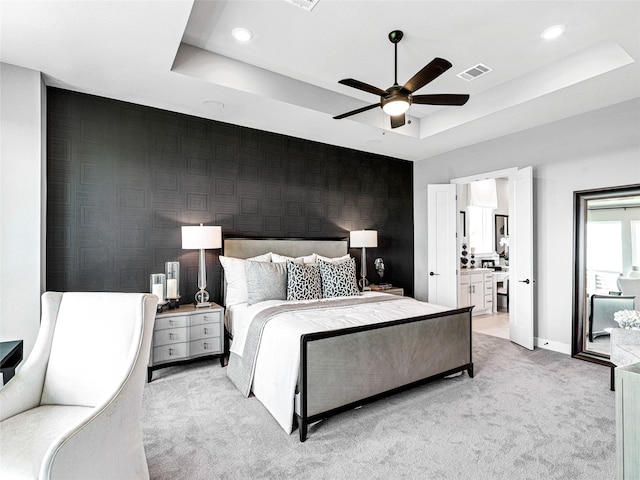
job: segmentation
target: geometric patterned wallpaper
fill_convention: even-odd
[[[413,293],[413,166],[411,162],[80,93],[54,88],[47,88],[47,290],[148,292],[149,274],[164,272],[164,261],[180,261],[182,302],[191,303],[197,288],[198,251],[181,250],[180,225],[221,225],[224,236],[293,237],[298,238],[347,237],[350,229],[377,229],[379,248],[368,250],[368,278],[375,283],[378,279],[372,263],[377,256],[385,258],[385,280],[404,287],[407,295]],[[221,274],[217,251],[207,251],[208,290],[213,301],[219,301]],[[360,251],[354,248],[351,252],[360,266]]]

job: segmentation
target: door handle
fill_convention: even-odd
[[[432,276],[439,275],[441,274],[433,273],[435,272],[430,272],[429,275]]]
[[[528,279],[521,281],[518,282],[522,283],[529,284],[532,282]]]

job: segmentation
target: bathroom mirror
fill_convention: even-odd
[[[499,257],[504,257],[507,251],[505,247],[506,247],[508,239],[508,216],[496,214],[494,217],[494,241],[495,251],[501,256]],[[501,246],[501,239],[505,239],[503,240]]]
[[[610,330],[616,326],[608,313],[606,319],[597,318],[597,307],[593,307],[595,315],[591,316],[592,305],[599,302],[615,302],[617,297],[624,303],[617,279],[629,275],[635,263],[640,263],[640,203],[640,184],[618,187],[574,192],[574,261],[573,288],[574,292],[572,356],[586,360],[609,365],[610,342],[609,337]]]

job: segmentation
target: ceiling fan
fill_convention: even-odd
[[[380,106],[384,112],[391,116],[391,128],[402,127],[405,123],[405,113],[411,104],[445,105],[456,106],[463,106],[468,100],[470,95],[462,94],[443,94],[413,95],[413,93],[437,78],[453,65],[443,58],[436,58],[424,67],[402,86],[397,83],[397,45],[403,37],[403,31],[395,30],[388,35],[390,41],[394,44],[395,52],[395,68],[394,85],[385,90],[375,87],[351,78],[340,80],[338,83],[380,96],[380,102],[333,117],[335,119],[340,119],[364,112]]]

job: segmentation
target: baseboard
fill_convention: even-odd
[[[571,345],[560,342],[553,341],[537,337],[535,337],[534,340],[535,347],[550,350],[569,355],[571,355]]]

